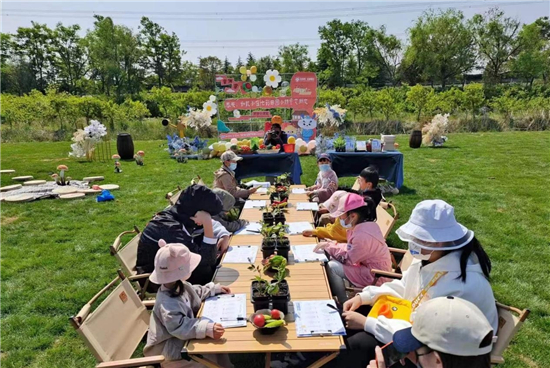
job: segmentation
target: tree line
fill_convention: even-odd
[[[280,47],[278,53],[257,58],[251,52],[244,58],[239,57],[234,66],[227,58],[222,60],[216,56],[200,57],[197,64],[181,59],[185,53],[176,34],[167,32],[163,27],[146,17],[142,18],[137,33],[125,26],[116,24],[108,17],[96,15],[93,28],[80,37],[80,25],[66,26],[60,23],[53,29],[33,21],[30,27],[21,27],[13,34],[1,34],[1,88],[3,92],[22,95],[35,89],[44,93],[50,88],[73,95],[104,95],[118,103],[123,103],[127,97],[138,98],[143,90],[166,87],[174,91],[193,89],[214,90],[214,75],[219,73],[234,74],[243,65],[249,66],[256,65],[260,75],[269,69],[276,69],[283,73],[293,73],[301,70],[318,72],[321,85],[331,88],[346,86],[396,86],[402,84],[429,84],[444,90],[452,83],[465,83],[469,73],[482,73],[485,84],[497,84],[507,77],[523,80],[529,88],[537,78],[548,84],[550,77],[550,23],[548,17],[543,17],[530,24],[522,24],[496,8],[467,20],[459,10],[429,11],[419,17],[411,28],[406,43],[386,32],[385,28],[374,29],[362,21],[343,22],[336,19],[319,28],[319,35],[322,42],[315,61],[309,58],[307,46],[298,43]]]

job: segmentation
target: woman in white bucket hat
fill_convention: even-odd
[[[419,203],[414,209],[408,222],[399,228],[396,232],[400,239],[408,243],[410,252],[415,259],[400,280],[395,280],[379,286],[369,286],[344,304],[344,316],[348,329],[360,331],[347,339],[349,350],[363,350],[362,355],[359,359],[358,366],[365,367],[374,355],[374,346],[391,342],[394,332],[412,326],[408,321],[387,318],[382,315],[375,319],[362,314],[370,309],[362,306],[372,306],[380,296],[387,295],[408,300],[412,303],[413,317],[417,307],[424,302],[437,297],[448,296],[460,297],[478,306],[496,332],[498,327],[498,318],[496,306],[489,280],[491,265],[489,258],[475,237],[473,232],[456,221],[453,207],[442,200],[427,200]],[[355,311],[361,307],[360,314]]]

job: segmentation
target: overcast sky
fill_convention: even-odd
[[[4,0],[2,6],[2,32],[13,33],[19,27],[29,27],[32,20],[54,27],[59,22],[66,24],[79,24],[84,32],[93,27],[93,13],[112,17],[116,24],[123,24],[137,32],[141,16],[146,16],[163,26],[168,32],[175,32],[179,38],[183,49],[187,52],[183,58],[196,63],[199,56],[215,55],[223,60],[227,56],[233,65],[240,55],[244,59],[250,50],[256,57],[276,54],[279,46],[299,42],[308,46],[311,58],[315,58],[320,42],[317,29],[331,19],[339,18],[346,22],[355,19],[365,21],[372,27],[386,26],[388,32],[406,40],[407,31],[422,12],[432,7],[444,9],[452,7],[462,10],[467,18],[477,13],[482,13],[497,4],[509,16],[514,17],[525,23],[530,23],[542,16],[548,16],[550,12],[550,1],[497,1],[493,0],[477,1],[399,1],[325,2],[271,2],[265,1],[243,2],[146,2],[142,1],[114,2],[103,1],[95,2],[52,2],[42,1],[28,2]]]

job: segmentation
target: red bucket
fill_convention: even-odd
[[[295,144],[284,144],[283,147],[285,153],[294,153],[295,151]]]

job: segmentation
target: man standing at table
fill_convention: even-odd
[[[235,175],[235,171],[237,167],[237,163],[242,160],[242,157],[237,156],[233,151],[226,151],[221,155],[222,167],[214,173],[214,179],[213,188],[220,188],[230,193],[238,202],[242,202],[247,199],[252,194],[256,192],[258,188],[244,189],[239,187]]]
[[[280,150],[283,151],[283,144],[287,144],[288,138],[286,132],[282,131],[281,125],[279,123],[275,123],[271,125],[271,130],[266,133],[264,139],[264,145],[268,146],[269,145],[273,146],[280,145]]]

